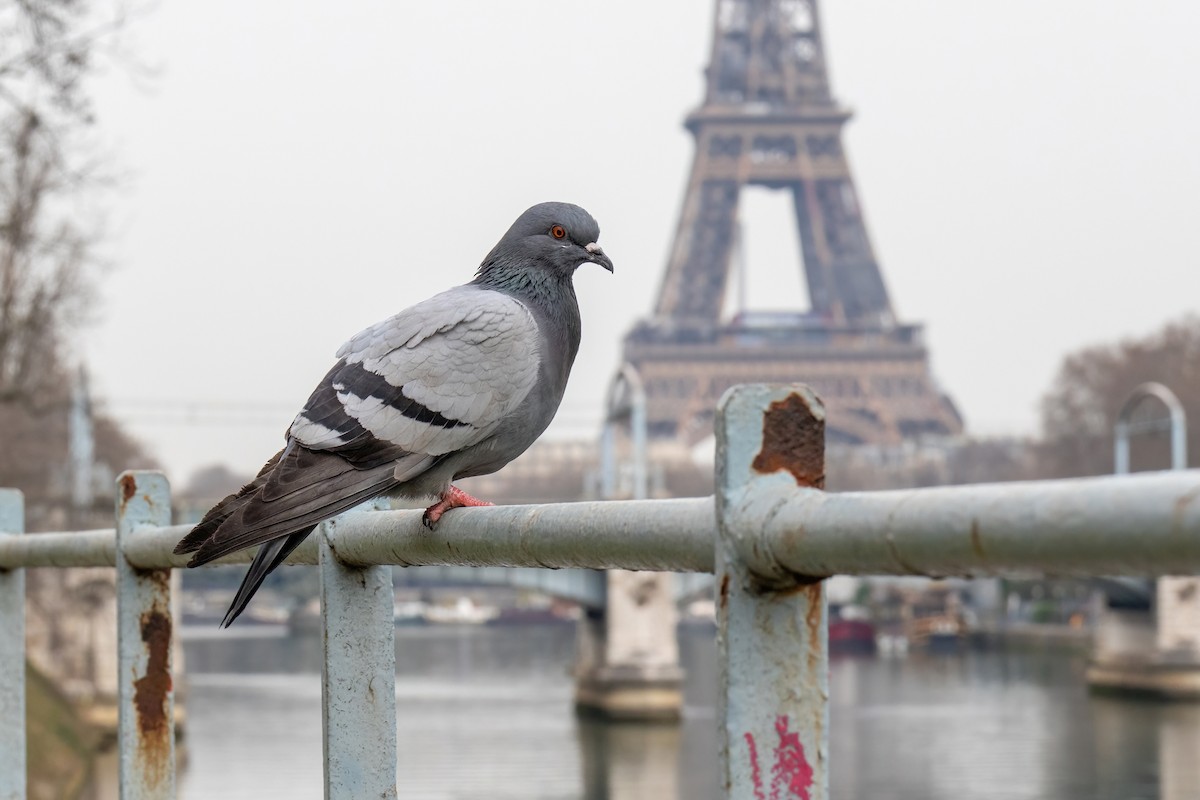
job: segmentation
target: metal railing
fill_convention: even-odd
[[[324,626],[323,721],[326,798],[395,797],[397,771],[393,599],[389,565],[437,565],[605,568],[716,572],[720,682],[718,705],[721,781],[729,798],[828,798],[827,604],[822,578],[833,574],[982,575],[1008,574],[1159,575],[1200,571],[1200,470],[1073,480],[824,495],[824,410],[807,387],[742,386],[724,396],[717,413],[717,492],[715,498],[457,509],[432,533],[424,529],[417,511],[353,513],[323,524],[289,562],[319,565]],[[170,571],[185,562],[171,550],[187,528],[169,525],[168,485],[156,472],[125,473],[118,482],[115,530],[21,536],[21,498],[13,490],[0,494],[0,718],[0,800],[24,797],[23,568],[109,565],[118,569],[120,787],[124,800],[171,797],[174,793],[171,658]],[[244,552],[221,563],[249,561]]]

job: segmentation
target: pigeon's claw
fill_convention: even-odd
[[[450,509],[460,507],[478,507],[493,506],[494,503],[478,499],[458,488],[452,485],[440,497],[438,502],[432,505],[425,510],[422,521],[425,527],[433,531],[444,513]]]

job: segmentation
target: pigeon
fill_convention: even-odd
[[[324,520],[375,497],[436,498],[422,517],[431,530],[447,511],[456,507],[490,505],[453,485],[454,480],[493,473],[525,451],[547,427],[560,404],[580,342],[581,319],[572,279],[577,266],[593,262],[612,272],[614,264],[597,243],[599,226],[586,210],[568,203],[548,202],[526,209],[487,255],[471,282],[442,292],[360,332],[339,349],[334,364],[289,427],[284,446],[245,487],[216,504],[176,546],[175,554],[194,553],[187,566],[196,567],[247,547],[260,546],[221,625],[227,628],[242,612],[265,578]]]

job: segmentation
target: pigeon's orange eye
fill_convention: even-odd
[[[566,237],[566,232],[564,228],[560,225],[554,225],[550,231],[551,235],[556,239],[562,239]]]

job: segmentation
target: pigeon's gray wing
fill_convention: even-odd
[[[326,377],[325,390],[319,389],[291,426],[290,436],[310,449],[336,452],[369,468],[379,456],[396,461],[396,478],[405,481],[438,457],[467,448],[486,439],[524,401],[537,382],[541,349],[538,327],[531,313],[519,301],[498,292],[467,286],[444,292],[357,335],[338,351],[339,361]]]
[[[529,311],[516,300],[494,291],[460,287],[425,301],[359,334],[339,351],[339,359],[290,427],[288,448],[250,486],[212,510],[177,546],[176,552],[197,552],[188,565],[199,565],[241,549],[292,534],[417,477],[443,457],[483,441],[523,401],[537,381],[540,348],[537,325]]]

